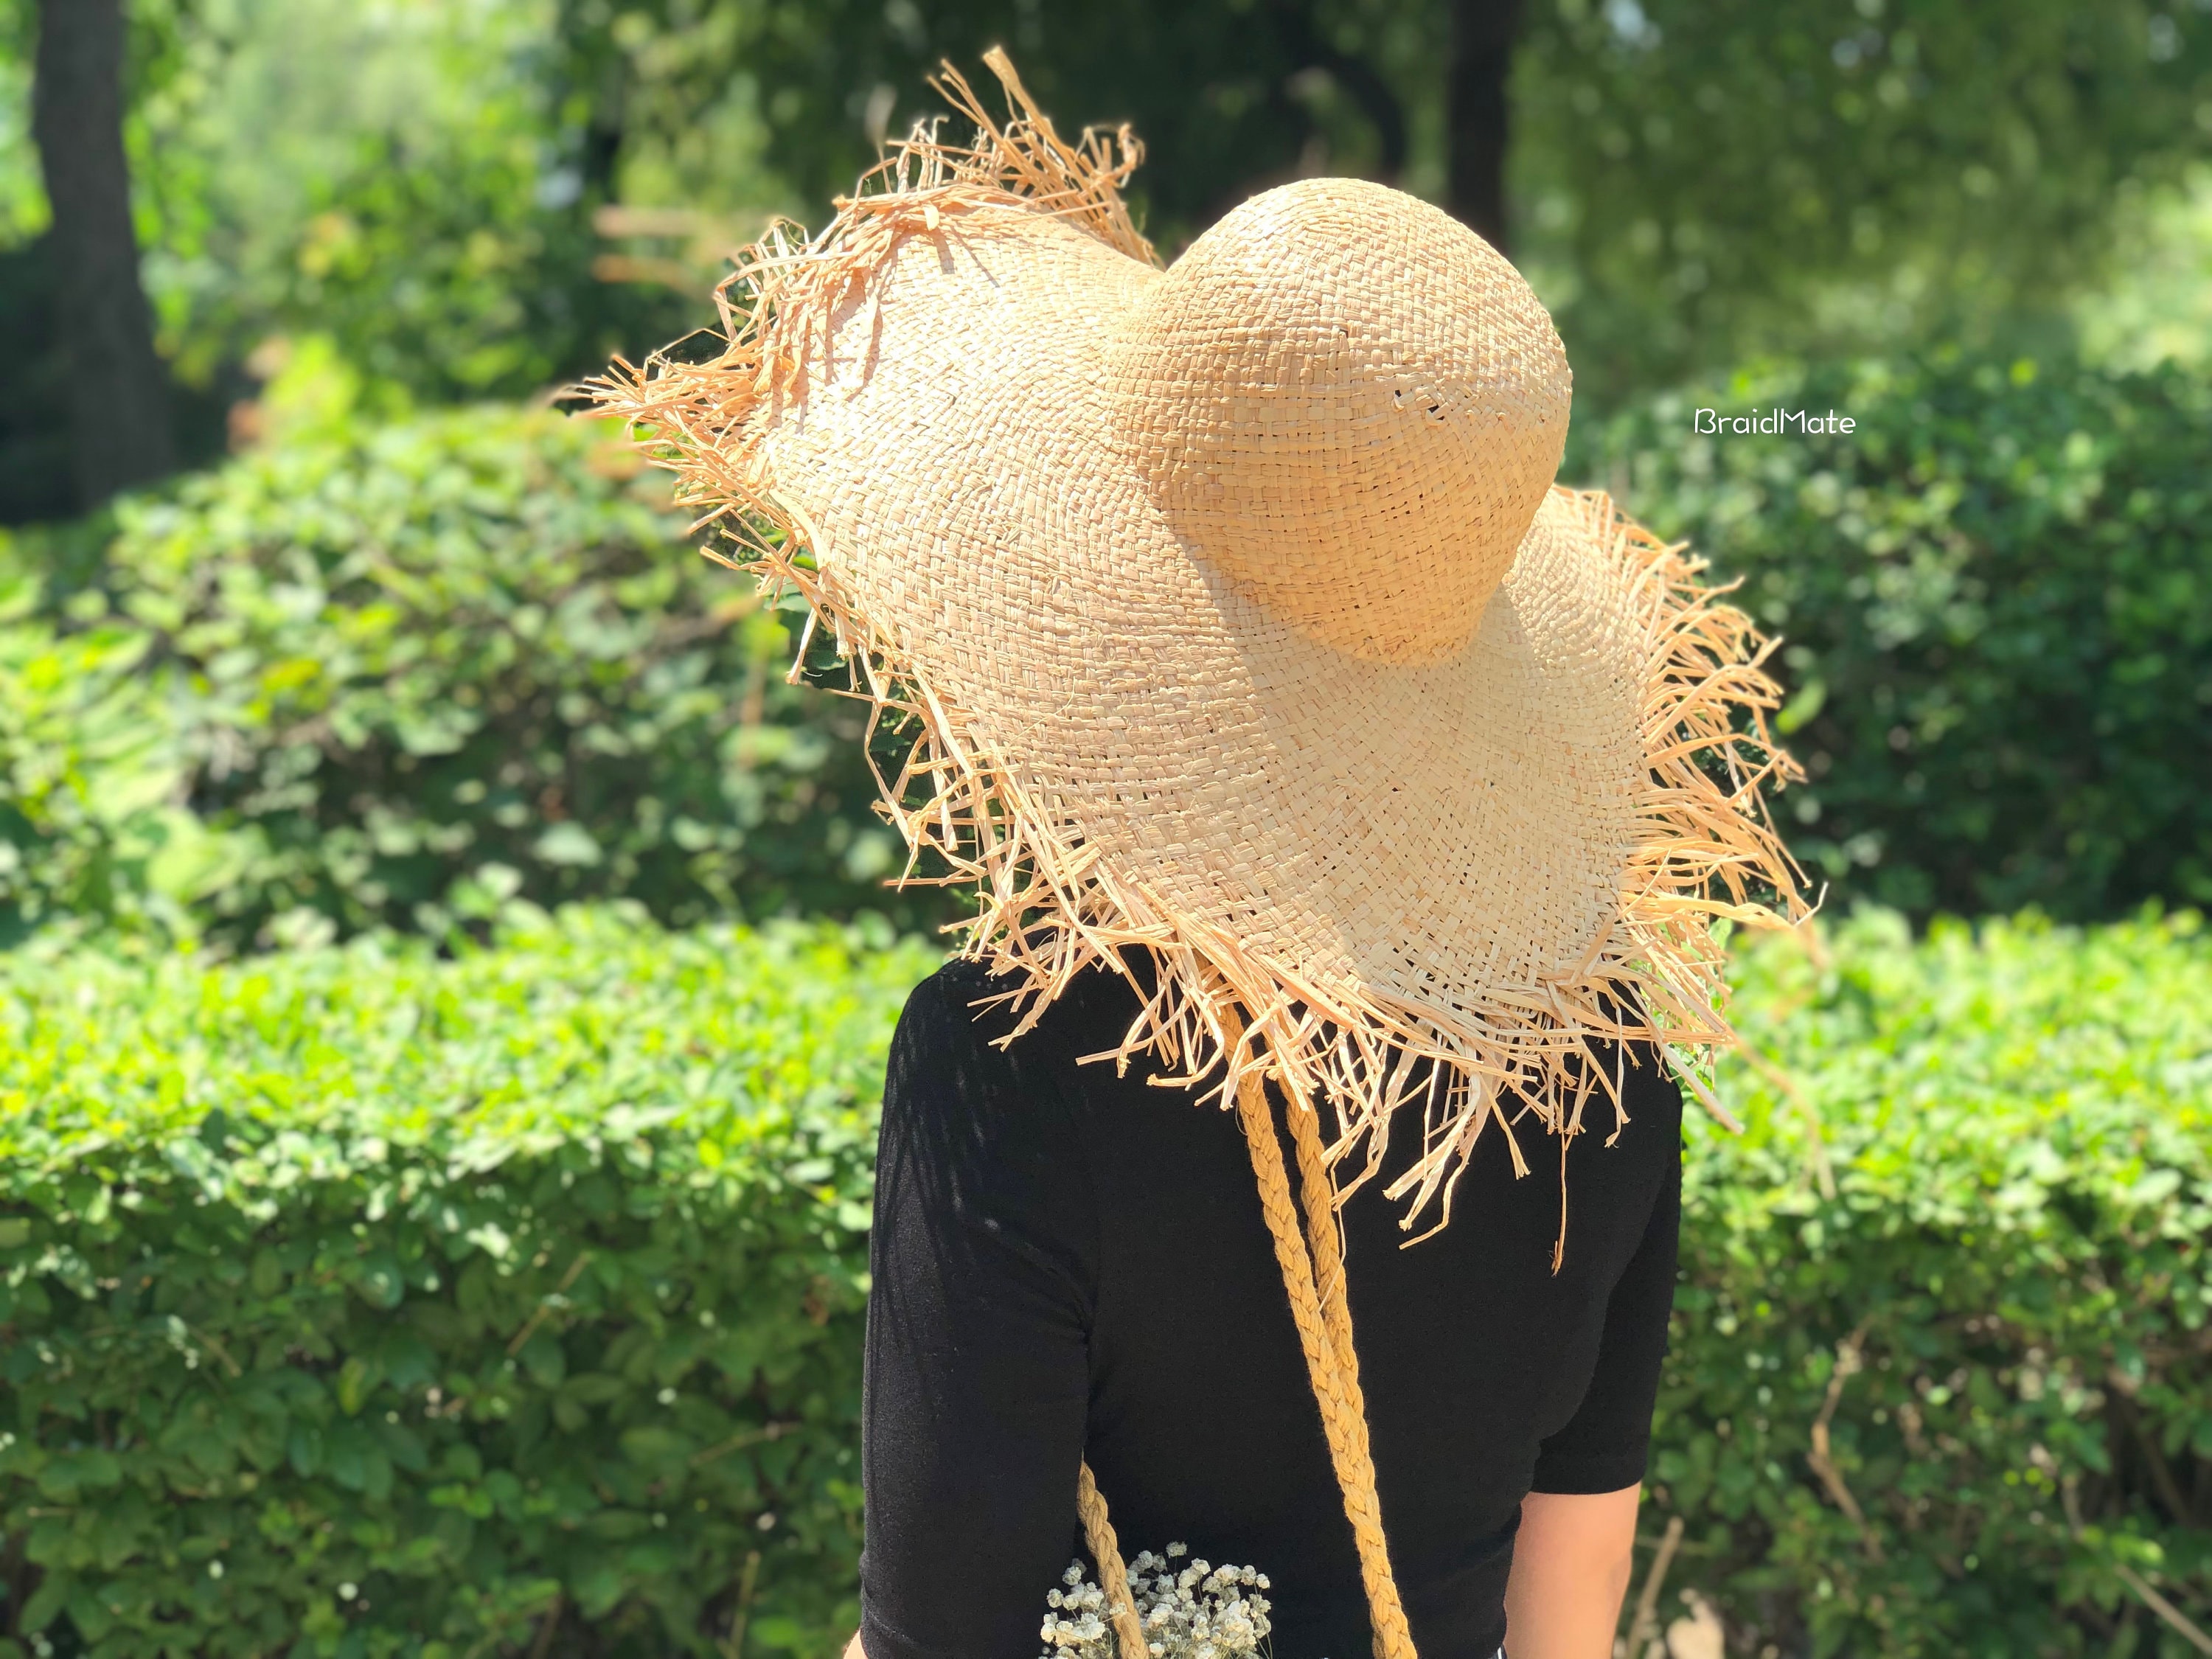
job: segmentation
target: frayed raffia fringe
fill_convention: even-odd
[[[1197,918],[1166,911],[970,740],[969,723],[814,561],[811,526],[769,477],[762,441],[786,400],[804,395],[806,365],[836,313],[910,232],[934,231],[941,216],[1010,205],[1063,216],[1121,252],[1157,264],[1119,193],[1141,152],[1127,131],[1065,143],[1030,100],[1002,53],[992,53],[1015,115],[1000,126],[949,64],[938,88],[978,131],[964,149],[918,127],[813,240],[778,228],[745,253],[718,291],[723,350],[704,364],[653,355],[641,369],[623,362],[586,388],[604,412],[629,422],[648,458],[677,474],[677,497],[741,550],[726,562],[804,597],[812,609],[799,654],[824,626],[871,710],[870,739],[887,714],[919,732],[896,776],[878,773],[885,812],[911,849],[904,881],[973,885],[979,913],[959,928],[963,951],[1007,976],[1018,1036],[1079,974],[1096,964],[1126,974],[1125,953],[1143,952],[1155,969],[1148,1001],[1110,1058],[1123,1065],[1141,1054],[1228,1109],[1247,1075],[1262,1075],[1322,1113],[1338,1201],[1376,1175],[1401,1110],[1418,1120],[1420,1152],[1387,1194],[1440,1227],[1472,1148],[1494,1121],[1520,1174],[1529,1167],[1515,1127],[1530,1120],[1564,1140],[1582,1132],[1593,1098],[1625,1123],[1619,1065],[1598,1064],[1593,1043],[1673,1044],[1679,1075],[1711,1112],[1730,1122],[1698,1073],[1712,1050],[1735,1041],[1724,1017],[1723,951],[1713,924],[1784,926],[1807,915],[1800,873],[1771,826],[1760,792],[1800,775],[1765,724],[1780,697],[1751,619],[1698,580],[1703,564],[1620,515],[1605,495],[1565,493],[1628,576],[1645,659],[1642,734],[1649,769],[1634,802],[1641,832],[1626,872],[1618,919],[1574,969],[1559,978],[1495,988],[1479,1008],[1441,1010],[1310,981]],[[917,874],[925,854],[943,861],[944,874]]]

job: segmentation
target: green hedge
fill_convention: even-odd
[[[374,939],[234,963],[19,951],[0,969],[0,1607],[1,1654],[194,1655],[828,1655],[851,1620],[858,1497],[853,1480],[871,1111],[889,1025],[928,956],[827,930],[676,933],[585,911],[452,958]],[[1660,1609],[1695,1587],[1723,1610],[1735,1652],[1901,1655],[2184,1654],[2144,1594],[2212,1622],[2212,942],[2189,915],[2076,933],[2034,924],[1938,928],[1921,945],[1876,913],[1826,943],[1768,942],[1741,960],[1741,1011],[1759,1054],[1719,1079],[1750,1132],[1692,1128],[1683,1287],[1661,1407],[1643,1567],[1670,1515],[1686,1522]],[[1808,1461],[1826,1411],[1832,1486]]]
[[[2065,919],[2115,918],[2147,897],[2203,905],[2212,896],[2212,377],[2179,369],[2115,376],[2060,359],[2008,362],[1943,357],[1762,373],[1647,402],[1610,422],[1576,427],[1567,475],[1607,485],[1662,533],[1687,538],[1726,574],[1743,576],[1750,608],[1788,641],[1780,663],[1794,695],[1780,721],[1812,775],[1785,799],[1796,848],[1841,896],[1865,896],[1917,915],[2007,913],[2030,903]],[[1852,417],[1851,434],[1697,434],[1697,409],[1737,416],[1779,407]]]
[[[0,1650],[117,1655],[477,1655],[520,1650],[556,1611],[565,1653],[713,1653],[739,1624],[750,1652],[826,1653],[852,1623],[859,1500],[854,1446],[874,1103],[891,1022],[931,957],[819,929],[674,935],[592,915],[454,962],[373,941],[212,969],[185,960],[0,962],[0,1567],[6,1598]]]
[[[1740,965],[1741,1016],[1755,1057],[1725,1067],[1723,1086],[1749,1126],[1741,1139],[1697,1121],[1686,1162],[1684,1272],[1656,1428],[1655,1531],[1667,1513],[1686,1523],[1675,1581],[1701,1587],[1722,1607],[1741,1650],[1907,1656],[2191,1653],[2128,1582],[2129,1573],[2212,1626],[2212,944],[2194,913],[2076,933],[2039,923],[1940,924],[1917,947],[1897,917],[1870,912],[1826,949],[1770,939]],[[1865,1518],[1856,1522],[1808,1460],[1826,1409],[1834,1476]]]
[[[668,506],[665,476],[647,472],[605,424],[489,406],[374,426],[340,412],[162,494],[122,501],[111,527],[21,538],[0,563],[0,944],[61,916],[88,918],[237,944],[297,941],[385,925],[438,934],[483,923],[506,904],[633,897],[667,923],[877,908],[911,924],[932,907],[882,889],[903,850],[869,811],[875,791],[857,742],[863,721],[850,702],[785,684],[792,630],[752,599],[752,582],[702,561]]]

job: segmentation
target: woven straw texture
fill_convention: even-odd
[[[1658,1038],[1691,1048],[1727,1042],[1715,918],[1765,924],[1799,912],[1798,877],[1766,819],[1759,792],[1791,771],[1763,724],[1777,697],[1748,620],[1697,583],[1697,564],[1621,517],[1604,496],[1554,489],[1571,381],[1550,319],[1513,269],[1472,233],[1417,199],[1358,180],[1310,179],[1255,198],[1161,271],[1118,194],[1138,155],[1127,133],[1062,141],[995,57],[1019,118],[1002,128],[950,70],[944,90],[980,131],[965,150],[919,131],[811,241],[781,232],[748,254],[722,291],[724,349],[705,364],[657,356],[594,385],[748,568],[803,592],[853,665],[855,690],[915,737],[884,796],[925,876],[938,866],[981,896],[965,947],[1011,973],[1012,995],[1030,1015],[1087,964],[1149,951],[1159,988],[1120,1053],[1150,1052],[1235,1106],[1241,1082],[1264,1073],[1316,1113],[1337,1201],[1376,1169],[1391,1133],[1421,1137],[1413,1170],[1392,1188],[1410,1226],[1448,1216],[1452,1176],[1492,1124],[1522,1165],[1530,1123],[1561,1134],[1618,1123],[1614,1080],[1577,1060],[1597,1038]]]

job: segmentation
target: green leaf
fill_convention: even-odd
[[[23,1606],[19,1627],[26,1632],[40,1632],[48,1629],[77,1591],[76,1582],[69,1574],[51,1570],[43,1574],[39,1583]]]
[[[603,853],[598,842],[581,824],[565,821],[549,827],[538,836],[532,849],[537,858],[551,865],[587,866],[599,863]]]
[[[335,1395],[341,1411],[349,1417],[358,1414],[372,1385],[373,1373],[370,1365],[361,1356],[349,1358],[340,1370],[337,1381]]]

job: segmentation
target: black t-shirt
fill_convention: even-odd
[[[916,988],[890,1051],[879,1152],[865,1380],[863,1643],[870,1659],[1036,1659],[1045,1595],[1079,1547],[1073,1500],[1079,1461],[1091,1462],[1126,1554],[1186,1541],[1194,1554],[1269,1574],[1277,1659],[1365,1659],[1371,1648],[1355,1551],[1237,1116],[1084,1057],[1116,1048],[1138,1006],[1127,983],[1101,970],[1085,974],[1009,1049],[989,1046],[1012,1020],[973,1005],[997,988],[977,966],[953,963]],[[1595,1097],[1566,1157],[1565,1264],[1551,1271],[1563,1189],[1559,1146],[1530,1119],[1518,1131],[1530,1173],[1517,1180],[1495,1122],[1480,1136],[1445,1231],[1408,1249],[1382,1180],[1364,1187],[1345,1207],[1349,1294],[1385,1528],[1415,1644],[1425,1659],[1489,1659],[1504,1638],[1504,1593],[1523,1494],[1613,1492],[1641,1480],[1676,1267],[1681,1104],[1677,1087],[1645,1048],[1626,1067],[1629,1123],[1610,1147],[1611,1104]],[[1391,1171],[1409,1163],[1417,1127],[1393,1136]]]

